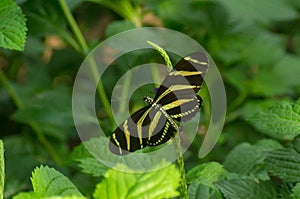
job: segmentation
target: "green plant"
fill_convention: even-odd
[[[253,0],[245,1],[222,0],[208,1],[191,0],[187,1],[174,0],[152,1],[130,0],[57,1],[25,0],[21,1],[1,0],[0,5],[0,94],[0,126],[1,131],[0,152],[0,198],[49,198],[54,199],[105,198],[178,198],[184,195],[179,187],[186,184],[189,198],[227,198],[231,199],[248,198],[283,198],[300,199],[300,103],[299,99],[300,47],[299,2],[290,0],[266,1]],[[182,172],[173,164],[159,170],[147,173],[126,173],[108,168],[87,151],[77,136],[72,117],[71,96],[73,83],[77,70],[84,58],[94,46],[106,38],[128,29],[149,26],[162,26],[182,32],[194,38],[208,51],[217,64],[224,80],[227,92],[228,108],[226,123],[219,141],[210,154],[202,160],[197,157],[203,135],[200,133],[183,157],[186,175],[186,183],[181,180]],[[133,52],[117,60],[110,69],[117,76],[113,78],[103,78],[98,86],[96,98],[100,103],[96,105],[100,123],[109,133],[115,128],[109,102],[112,88],[119,76],[132,66],[153,61],[165,62],[154,49],[140,52]],[[204,112],[200,126],[202,130],[209,121],[208,108],[209,102],[204,101]],[[134,96],[131,109],[139,107],[143,101],[140,96]],[[101,149],[94,139],[84,142],[92,147]],[[97,77],[93,64],[91,62],[91,72]],[[176,63],[176,57],[171,55],[171,63]],[[125,91],[122,96],[127,97]],[[154,71],[153,78],[157,76]]]

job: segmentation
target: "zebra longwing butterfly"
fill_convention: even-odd
[[[185,57],[179,61],[167,76],[157,91],[154,100],[146,96],[145,100],[149,104],[134,113],[127,119],[117,127],[111,136],[109,146],[111,151],[115,154],[120,155],[124,155],[147,146],[156,146],[164,143],[171,139],[179,129],[177,122],[187,121],[193,118],[199,111],[202,101],[201,97],[197,94],[202,85],[204,77],[208,68],[208,58],[203,52],[195,52]]]

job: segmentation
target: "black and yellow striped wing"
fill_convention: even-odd
[[[111,136],[110,141],[110,149],[114,154],[122,155],[141,149],[147,146],[154,146],[162,144],[172,138],[179,129],[178,124],[174,121],[187,121],[193,118],[199,111],[202,100],[196,93],[200,90],[203,82],[203,78],[206,73],[208,66],[208,60],[206,55],[200,52],[197,52],[187,56],[179,61],[165,79],[159,88],[153,100],[149,98],[145,101],[149,102],[149,105],[135,112],[116,129]]]
[[[146,106],[137,111],[133,114],[120,125],[117,128],[113,133],[110,140],[110,150],[114,153],[120,155],[124,155],[131,152],[141,149],[147,146],[153,146],[165,143],[167,141],[173,136],[176,131],[165,114],[157,109],[151,105]]]
[[[170,115],[170,117],[177,121],[187,121],[193,118],[199,111],[202,101],[201,97],[196,94],[201,88],[203,82],[203,78],[207,72],[208,66],[208,60],[206,55],[200,52],[196,52],[185,57],[178,62],[162,83],[158,90],[156,95],[154,99],[154,103],[162,105],[163,109]]]

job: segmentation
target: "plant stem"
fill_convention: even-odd
[[[98,94],[101,101],[109,119],[112,125],[114,122],[113,116],[112,114],[110,104],[103,85],[100,79],[100,75],[98,70],[97,65],[93,57],[94,56],[88,56],[88,61],[95,83],[98,84],[97,89]],[[82,53],[86,56],[87,56],[90,50],[73,16],[65,1],[66,0],[58,0],[61,6],[65,16],[77,40],[81,47],[82,51]]]
[[[4,148],[2,140],[0,140],[0,199],[3,199],[4,184],[5,176],[5,172],[4,157]]]
[[[37,124],[38,123],[33,122],[29,122],[29,125],[33,130],[37,136],[40,143],[44,146],[51,157],[57,164],[61,164],[62,160],[60,158],[57,154],[55,150],[52,146],[48,141],[44,135],[43,132]],[[2,82],[5,88],[8,92],[12,98],[12,99],[17,107],[19,109],[23,108],[23,104],[21,100],[13,88],[9,83],[9,81],[3,73],[1,69],[0,72],[0,82]]]
[[[177,163],[179,170],[181,174],[181,185],[180,189],[182,196],[184,199],[188,199],[187,185],[186,181],[184,164],[182,151],[181,147],[181,143],[180,136],[181,130],[179,130],[176,134],[174,139],[176,147],[176,151]],[[150,41],[147,41],[150,45],[154,47],[163,57],[168,67],[169,71],[171,71],[173,67],[170,59],[167,53],[163,48],[156,44]]]
[[[22,102],[21,101],[14,90],[10,85],[8,80],[4,74],[3,73],[1,69],[0,70],[0,82],[2,82],[2,83],[6,89],[8,93],[9,93],[15,104],[18,108],[22,108],[23,106]]]
[[[186,180],[184,164],[183,156],[181,148],[181,144],[180,135],[181,132],[180,131],[176,133],[175,138],[177,162],[178,167],[181,174],[181,185],[180,189],[182,196],[184,199],[188,199],[187,185]]]

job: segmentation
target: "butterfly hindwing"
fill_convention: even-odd
[[[120,125],[117,128],[113,133],[110,139],[110,150],[114,153],[120,155],[124,155],[131,152],[141,149],[147,146],[153,146],[165,143],[167,141],[173,136],[176,131],[173,126],[171,126],[166,115],[155,107],[149,105],[134,113]]]
[[[144,135],[139,134],[138,129],[139,131],[138,122],[141,121],[141,118],[144,118],[142,123],[140,126],[149,124],[151,121],[148,115],[148,113],[151,109],[151,105],[149,105],[145,107],[140,109],[133,114],[128,118],[121,124],[118,126],[111,136],[110,141],[110,149],[113,153],[121,155],[130,152],[143,148],[145,144],[145,140],[143,138]]]

